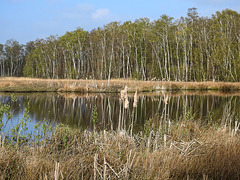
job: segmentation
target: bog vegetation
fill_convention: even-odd
[[[3,116],[7,116],[7,119],[11,119],[11,112],[9,104],[0,104],[0,179],[240,179],[240,140],[239,136],[240,130],[240,124],[238,120],[234,121],[228,120],[222,124],[217,124],[212,121],[201,123],[194,120],[194,116],[191,115],[191,109],[185,111],[182,117],[176,122],[154,119],[146,120],[144,128],[141,132],[134,134],[120,126],[117,131],[111,131],[99,130],[95,125],[98,119],[98,115],[96,112],[96,106],[93,106],[91,119],[94,125],[93,131],[72,129],[65,125],[60,125],[53,131],[50,124],[46,123],[39,123],[35,125],[35,131],[31,133],[26,133],[28,120],[30,120],[28,114],[28,107],[24,109],[24,115],[22,119],[12,127],[8,134],[5,129],[7,121],[3,121]],[[122,101],[126,103],[126,92],[122,91],[121,95]]]
[[[175,20],[167,15],[163,15],[155,21],[151,21],[147,18],[142,18],[138,19],[133,22],[127,21],[123,23],[117,22],[110,23],[101,28],[94,29],[89,32],[79,28],[62,36],[51,36],[45,39],[39,39],[29,42],[25,45],[21,45],[15,40],[8,40],[5,45],[0,45],[0,76],[21,76],[43,78],[57,78],[87,79],[134,78],[142,80],[154,79],[158,80],[175,81],[240,81],[240,35],[239,31],[240,23],[240,13],[227,9],[220,12],[218,11],[210,17],[200,17],[197,12],[196,8],[190,8],[186,16]]]
[[[240,90],[240,82],[186,82],[164,81],[142,81],[127,79],[121,79],[101,80],[95,80],[57,79],[42,79],[36,78],[14,77],[4,77],[0,79],[0,91],[3,92],[79,92],[83,93],[88,92],[120,92],[126,85],[128,88],[128,92],[134,93],[136,91],[141,92],[166,91],[176,91],[174,92],[185,90],[217,90],[226,92],[229,91],[236,92]]]

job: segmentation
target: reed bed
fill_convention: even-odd
[[[0,91],[11,92],[39,92],[37,91],[46,92],[119,92],[126,86],[128,87],[128,91],[134,93],[135,91],[142,92],[148,92],[166,90],[219,90],[226,91],[235,90],[240,91],[240,83],[235,82],[184,82],[150,81],[142,81],[126,79],[111,79],[108,83],[108,80],[88,80],[56,79],[46,79],[28,78],[6,77],[4,78],[0,78]]]
[[[0,152],[0,179],[240,179],[240,149],[239,124],[237,121],[234,127],[226,126],[218,127],[198,124],[197,122],[185,121],[172,124],[167,130],[160,128],[155,124],[146,125],[145,130],[137,134],[131,135],[127,132],[123,130],[117,131],[104,131],[94,132],[74,130],[67,127],[60,127],[56,129],[50,141],[41,145],[23,146],[16,148],[7,146],[4,142],[5,140],[1,137]]]
[[[119,117],[119,128],[115,131],[96,130],[90,131],[87,130],[83,131],[72,129],[67,126],[60,126],[55,130],[50,138],[40,144],[33,141],[29,144],[22,144],[17,146],[9,144],[5,136],[0,136],[0,179],[103,179],[240,179],[240,123],[237,119],[235,122],[227,121],[223,124],[220,127],[212,122],[203,124],[193,120],[194,117],[189,117],[189,112],[177,122],[172,122],[168,119],[155,119],[147,120],[144,126],[144,130],[134,134],[131,126],[128,131],[124,129]],[[128,85],[121,91],[120,97],[123,108],[127,109],[129,104],[127,91],[134,85]],[[168,95],[164,93],[164,100],[166,107],[168,103]],[[137,91],[135,91],[134,100],[137,107]]]

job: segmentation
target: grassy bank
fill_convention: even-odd
[[[1,137],[0,150],[0,178],[3,179],[108,179],[202,179],[240,179],[240,143],[239,130],[237,125],[232,128],[228,126],[217,127],[213,125],[201,125],[196,122],[186,121],[182,121],[174,124],[166,130],[155,126],[151,124],[146,124],[144,131],[138,134],[131,135],[124,131],[106,131],[94,132],[73,130],[66,127],[61,127],[57,128],[50,141],[39,146],[35,145],[30,146],[9,147],[6,142]]]
[[[118,92],[126,86],[128,86],[128,92],[136,92],[134,91],[142,92],[148,92],[166,90],[221,90],[225,91],[236,90],[240,90],[240,83],[224,82],[180,82],[146,81],[129,80],[117,79],[113,79],[108,82],[107,80],[80,80],[58,79],[45,79],[23,78],[12,78],[0,78],[0,91],[3,92],[64,92]]]

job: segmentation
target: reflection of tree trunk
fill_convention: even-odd
[[[207,102],[206,109],[207,107],[207,112],[209,112],[209,97],[207,97]]]
[[[81,125],[81,124],[83,120],[82,116],[83,117],[82,113],[83,114],[82,112],[81,101],[78,103],[79,109],[79,120],[76,122],[78,122],[78,126],[80,129]],[[81,99],[80,98],[80,100],[81,100]]]
[[[175,111],[176,113],[175,120],[178,121],[179,121],[179,113],[180,99],[182,97],[176,97],[177,99],[177,107]]]
[[[107,102],[108,106],[108,110],[109,118],[111,129],[112,130],[113,130],[113,126],[112,117],[112,113],[111,109],[112,111],[111,103],[109,99],[110,98],[107,98],[108,104]],[[113,109],[115,109],[114,107]]]
[[[167,103],[165,103],[164,106],[164,119],[165,129],[167,129]]]
[[[147,119],[143,119],[143,105],[144,101],[143,103],[144,96],[143,95],[140,99],[141,104],[140,102],[141,106],[140,105],[141,109],[140,107],[141,110],[140,113],[141,111],[140,116],[141,119],[143,122]]]
[[[119,118],[118,127],[118,131],[120,131],[121,127],[119,126],[121,126],[122,112],[121,108],[123,103],[121,102],[123,101],[119,100],[119,111],[120,109],[119,114]]]
[[[122,112],[122,116],[120,129],[122,130],[124,126],[122,125],[124,125],[125,115],[125,110],[124,106],[125,102],[124,101],[126,100],[123,100],[123,105]]]
[[[198,113],[199,111],[198,115],[199,113],[199,119],[202,119],[203,115],[203,101],[200,101],[198,96],[197,100],[199,104],[199,108]]]
[[[170,131],[171,124],[170,120],[177,121],[181,118],[186,118],[192,106],[191,116],[196,113],[194,120],[210,120],[210,117],[216,123],[221,123],[222,119],[222,125],[226,124],[234,126],[235,120],[240,117],[238,104],[240,103],[239,96],[227,97],[214,96],[210,95],[206,96],[197,95],[191,96],[187,95],[175,96],[170,98],[167,105],[163,103],[165,102],[162,95],[153,97],[149,96],[138,96],[138,106],[133,108],[131,104],[129,109],[124,109],[123,101],[119,101],[118,98],[106,96],[101,96],[79,97],[75,95],[64,94],[69,97],[64,98],[58,95],[48,94],[46,96],[28,95],[28,98],[20,98],[19,102],[22,106],[26,105],[26,100],[30,100],[30,117],[36,118],[37,121],[41,120],[45,118],[60,122],[81,128],[86,128],[85,125],[89,126],[92,123],[91,118],[91,110],[92,105],[96,104],[99,112],[99,125],[103,128],[119,130],[129,130],[130,135],[135,129],[136,125],[141,125],[143,128],[144,122],[150,118],[154,120],[159,120],[159,129],[167,128],[165,129]],[[11,99],[0,99],[3,102],[9,102]],[[130,105],[133,101],[133,98],[130,98]]]

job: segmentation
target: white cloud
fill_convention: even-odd
[[[94,9],[94,6],[91,4],[85,3],[80,4],[76,5],[76,9],[84,11],[90,11]]]
[[[94,4],[88,3],[80,3],[72,5],[68,5],[63,0],[63,2],[60,9],[54,9],[49,11],[49,17],[50,17],[51,14],[51,18],[44,18],[47,19],[49,22],[52,21],[53,27],[50,22],[49,24],[51,25],[44,24],[42,23],[36,24],[36,27],[46,27],[40,32],[47,32],[47,30],[53,34],[57,34],[54,32],[58,32],[59,35],[63,35],[66,31],[72,31],[79,27],[80,27],[86,30],[91,30],[98,27],[102,27],[103,25],[108,23],[117,19],[116,15],[110,13],[110,10],[105,8],[98,8],[93,5]],[[59,29],[58,31],[55,29]],[[59,32],[60,30],[61,28],[61,32]],[[53,23],[56,22],[55,24]]]
[[[62,17],[70,19],[84,18],[88,16],[90,16],[90,15],[94,10],[94,6],[90,4],[84,3],[86,4],[78,4],[74,7],[64,9],[61,14],[62,14]]]
[[[114,16],[111,14],[109,9],[105,8],[96,9],[92,4],[85,3],[83,4],[78,4],[73,7],[66,8],[61,12],[61,16],[64,18],[69,19],[90,19],[94,20],[99,19],[108,19]]]
[[[109,16],[110,14],[110,13],[109,9],[98,9],[93,13],[92,14],[92,18],[95,19],[104,18]]]

